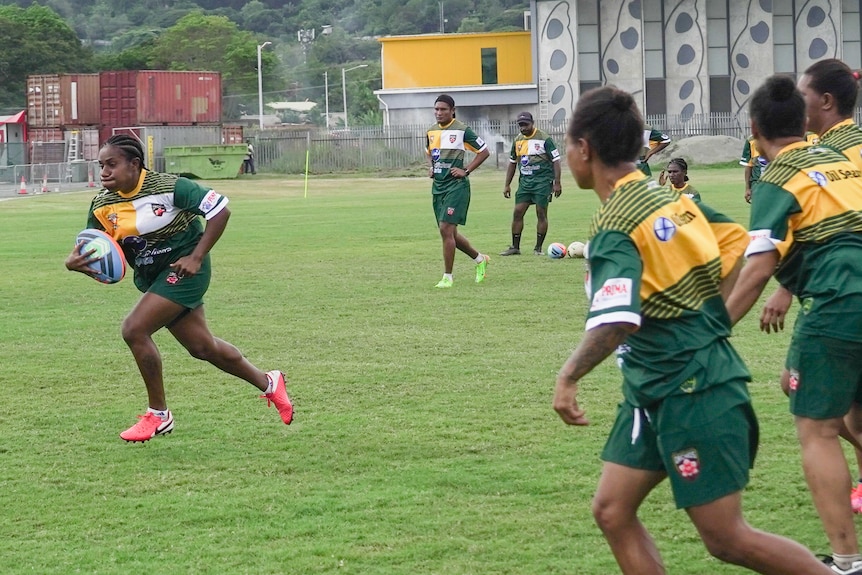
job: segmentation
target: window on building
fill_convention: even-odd
[[[497,52],[497,48],[481,48],[481,55],[482,77],[482,84],[498,84]]]
[[[600,44],[599,11],[598,0],[578,0],[577,5],[578,20],[576,37],[578,65],[577,69],[579,84],[579,94],[595,87],[601,86],[603,77],[600,59]]]
[[[664,3],[660,0],[646,0],[642,3],[644,64],[645,78],[645,106],[647,115],[662,114],[667,114],[665,51],[664,40]]]
[[[773,3],[773,35],[774,69],[776,73],[783,73],[796,74],[795,37],[795,28],[794,24],[795,0]]]
[[[862,28],[862,21],[860,21],[860,7],[859,2],[842,2],[842,41],[843,61],[849,66],[854,69],[858,69],[862,68]]]
[[[710,111],[717,113],[731,113],[731,95],[729,40],[728,0],[717,0],[707,3],[707,68],[709,76],[710,100]]]

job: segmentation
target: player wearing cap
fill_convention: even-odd
[[[512,145],[503,194],[506,199],[511,197],[510,185],[517,167],[519,171],[519,182],[511,228],[512,244],[499,255],[507,256],[520,254],[520,242],[524,224],[524,216],[530,205],[535,205],[537,220],[537,237],[533,254],[543,255],[542,246],[548,230],[547,208],[553,197],[558,197],[562,194],[561,181],[560,154],[552,138],[546,133],[535,127],[531,112],[521,112],[517,118],[519,132]]]

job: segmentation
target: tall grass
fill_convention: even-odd
[[[91,192],[31,197],[0,203],[0,354],[0,552],[3,573],[138,573],[572,574],[603,575],[618,569],[588,510],[600,468],[598,457],[620,396],[618,371],[609,360],[583,381],[580,398],[593,423],[587,428],[567,428],[550,408],[555,373],[582,335],[585,310],[582,260],[494,256],[508,245],[512,203],[502,197],[503,173],[484,167],[473,177],[474,195],[465,235],[492,258],[486,283],[475,285],[471,261],[459,253],[452,290],[434,290],[443,268],[426,178],[312,179],[306,198],[302,180],[260,177],[214,183],[232,202],[229,228],[213,251],[214,279],[205,303],[212,332],[238,346],[257,366],[287,371],[298,416],[286,428],[250,386],[192,358],[165,332],[155,336],[164,356],[168,401],[177,421],[174,433],[143,444],[125,444],[117,436],[146,406],[144,387],[119,333],[119,323],[138,297],[130,279],[109,287],[64,270],[62,263],[84,223]],[[745,497],[746,517],[757,527],[791,536],[815,550],[826,551],[826,541],[804,485],[792,421],[776,381],[790,335],[761,335],[752,316],[742,321],[733,339],[755,375],[751,388],[763,431],[759,459]],[[676,510],[664,484],[645,503],[641,517],[656,539],[671,574],[726,574],[743,572],[710,558],[683,512]],[[584,241],[596,198],[565,177],[563,197],[551,204],[549,241]],[[746,223],[741,169],[694,171],[689,174],[706,201]],[[532,247],[535,219],[529,211],[522,245]]]

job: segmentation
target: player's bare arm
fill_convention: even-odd
[[[578,381],[598,365],[621,345],[629,335],[637,330],[639,326],[628,323],[611,323],[598,326],[588,331],[583,339],[559,371],[556,382],[555,395],[553,405],[555,410],[564,422],[570,425],[588,425],[584,410],[580,409],[576,399]]]
[[[731,325],[735,325],[751,308],[756,302],[769,280],[779,259],[779,255],[776,250],[751,254],[740,272],[739,277],[731,293],[726,302],[726,307],[730,317]]]

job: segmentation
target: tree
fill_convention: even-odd
[[[61,17],[49,8],[34,4],[25,9],[14,6],[0,6],[0,37],[4,38],[0,46],[0,107],[26,108],[26,79],[28,75],[67,73],[82,73],[94,70],[93,53],[82,46],[75,33]]]
[[[150,63],[151,68],[173,70],[207,70],[221,72],[223,96],[243,96],[231,99],[231,110],[238,109],[241,104],[256,109],[257,83],[257,50],[258,42],[251,33],[239,30],[236,24],[222,16],[207,16],[198,11],[185,16],[173,26],[164,31],[155,41]],[[276,56],[271,50],[263,50],[261,54],[262,72],[265,92],[283,86]]]

